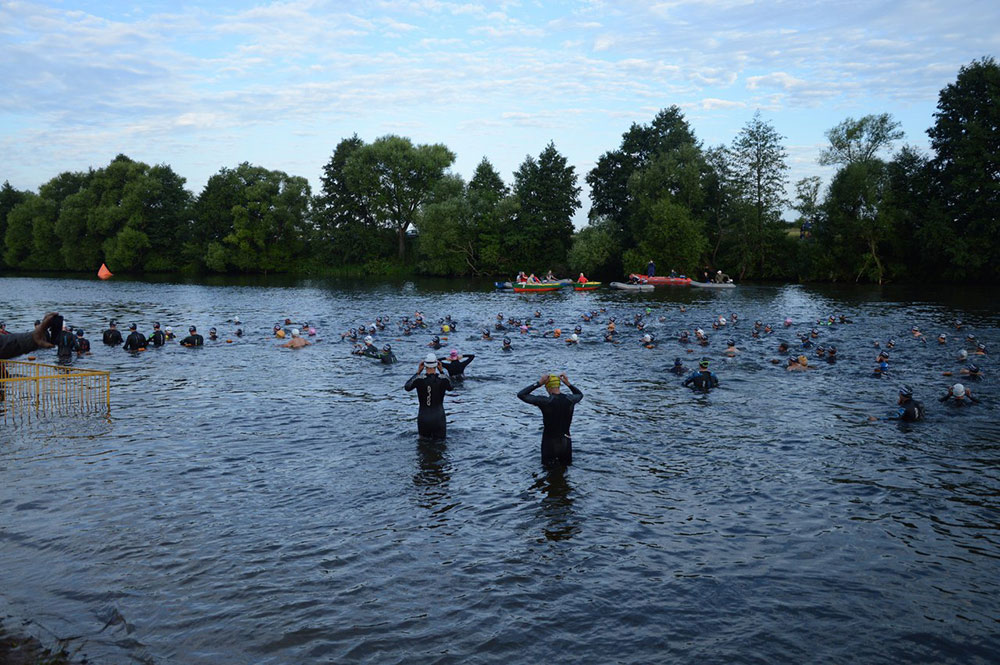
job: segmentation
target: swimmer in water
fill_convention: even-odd
[[[566,345],[577,345],[579,342],[579,336],[577,333],[573,333],[570,338],[566,340]]]
[[[123,343],[123,339],[121,334],[117,329],[117,322],[112,319],[109,323],[109,328],[104,331],[102,338],[104,344],[110,346],[116,346]]]
[[[435,335],[432,339],[430,343],[427,344],[427,346],[436,350],[442,348],[442,344],[441,344],[439,336]]]
[[[724,352],[728,356],[732,357],[739,353],[739,350],[736,346],[735,340],[729,339],[727,342],[727,347]]]
[[[710,360],[703,357],[699,363],[699,370],[689,375],[681,384],[685,387],[690,387],[693,391],[703,393],[708,393],[711,389],[719,386],[719,379],[709,370]]]
[[[145,349],[146,339],[144,335],[138,333],[136,323],[131,323],[129,327],[129,334],[125,341],[123,348],[124,350],[133,352]]]
[[[892,418],[908,422],[923,420],[924,414],[924,408],[922,403],[913,399],[913,390],[908,386],[904,386],[899,389],[899,395],[897,404],[899,408],[897,412]]]
[[[488,328],[484,328],[482,332],[482,336],[481,339],[483,340],[490,341],[494,338],[492,338],[490,330]]]
[[[834,345],[830,345],[827,350],[827,355],[826,360],[828,364],[835,364],[837,360],[837,349]]]
[[[179,342],[181,345],[187,347],[195,347],[202,346],[204,342],[203,337],[197,333],[197,328],[193,325],[189,327],[189,335]]]
[[[543,429],[541,445],[541,461],[544,466],[562,465],[567,466],[572,464],[572,443],[570,431],[575,405],[583,399],[583,393],[569,382],[568,378],[565,373],[558,375],[553,374],[543,374],[537,382],[529,385],[517,393],[517,397],[526,403],[535,405],[541,410],[543,419]],[[541,396],[530,394],[542,385],[546,387],[547,395]],[[559,391],[562,383],[569,389],[571,394],[567,395]]]
[[[979,402],[963,384],[958,383],[950,387],[947,394],[938,399],[942,403],[947,402],[950,406],[957,407],[961,407],[970,406]]]
[[[441,375],[442,368],[441,363],[432,353],[428,353],[423,362],[418,365],[417,372],[405,383],[404,388],[407,392],[417,390],[418,406],[417,422],[419,436],[434,439],[446,439],[446,429],[447,423],[443,403],[446,391],[452,389],[452,385],[449,379]]]
[[[456,349],[451,349],[447,360],[443,362],[443,368],[448,371],[449,377],[453,380],[462,380],[464,377],[464,371],[468,364],[475,358],[475,354],[464,355],[460,355]]]
[[[654,340],[651,334],[647,333],[642,336],[641,342],[641,346],[647,349],[652,349],[656,348],[657,344]]]
[[[876,378],[888,378],[889,369],[889,365],[887,361],[883,360],[884,361],[879,362],[873,371],[873,376]]]
[[[77,343],[77,356],[90,355],[91,349],[90,341],[85,338],[85,331],[82,329],[76,329]]]
[[[209,331],[209,335],[208,339],[214,341],[218,340],[217,331],[216,327],[212,327]]]
[[[280,324],[275,324],[273,327],[273,331],[274,337],[279,339],[283,339],[287,336],[285,331]],[[351,339],[353,340],[356,339],[356,333]],[[354,332],[352,328],[352,333]]]
[[[361,355],[372,358],[380,358],[380,353],[378,348],[374,344],[373,338],[369,335],[364,338],[364,344],[359,355]]]
[[[291,336],[290,340],[280,346],[283,348],[293,348],[291,349],[301,348],[312,344],[301,336],[299,329],[293,328],[290,332]]]
[[[160,328],[160,322],[153,322],[153,333],[147,338],[146,343],[147,346],[159,347],[164,345],[166,341],[166,335]]]
[[[796,357],[789,358],[788,364],[786,367],[786,371],[807,371],[815,368],[813,368],[808,365],[808,358],[804,355],[800,355]]]
[[[687,370],[682,363],[681,358],[678,357],[674,359],[673,366],[667,370],[668,372],[680,376],[685,374]]]
[[[387,343],[382,348],[379,358],[382,364],[392,364],[397,362],[396,357],[392,350],[391,345]]]
[[[168,325],[165,329],[165,335],[166,341],[172,341],[176,339],[176,335],[173,332],[172,328]]]
[[[511,345],[511,341],[509,337],[504,337],[502,343],[501,350],[505,352],[511,352],[513,349]]]

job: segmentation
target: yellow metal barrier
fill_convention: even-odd
[[[25,421],[50,415],[78,415],[98,413],[110,414],[110,374],[105,371],[82,369],[69,366],[52,365],[14,360],[0,360],[0,416],[5,424]]]

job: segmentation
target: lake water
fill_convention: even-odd
[[[485,284],[432,281],[366,284],[333,281],[196,283],[0,278],[0,317],[16,332],[52,308],[89,333],[94,353],[75,364],[112,372],[111,416],[46,417],[0,428],[0,611],[47,639],[66,637],[95,663],[629,663],[674,662],[723,663],[995,663],[1000,649],[1000,425],[994,356],[977,357],[987,378],[970,386],[983,403],[964,410],[939,405],[969,333],[1000,351],[995,291],[746,285],[726,293],[664,287],[651,294],[603,292],[520,295],[494,292]],[[417,440],[415,396],[402,390],[434,331],[400,336],[397,321],[420,310],[432,324],[449,313],[459,324],[445,347],[476,354],[463,384],[447,397],[448,439],[440,444]],[[585,395],[573,419],[574,463],[565,473],[547,472],[539,465],[540,414],[514,394],[549,370],[564,370]],[[191,350],[173,345],[135,355],[100,344],[100,333],[111,316],[149,332],[155,319],[178,330],[218,326],[224,340]],[[852,325],[819,326],[821,343],[838,345],[840,361],[793,374],[771,363],[778,344],[830,314],[849,316]],[[539,329],[572,328],[585,310],[606,309],[584,328],[581,345],[514,332],[511,355],[479,336],[499,312],[525,319],[540,309]],[[380,314],[394,323],[374,339],[392,344],[400,362],[392,367],[352,356],[339,334]],[[678,355],[689,367],[706,354],[722,385],[707,396],[693,394],[666,370]],[[318,343],[303,350],[278,349],[268,331],[285,317],[317,327]],[[887,422],[901,383],[910,384],[929,412],[922,424]],[[890,380],[872,378],[876,340],[895,339]],[[646,308],[659,348],[641,349],[637,330],[621,324]],[[698,327],[711,335],[709,347],[685,347],[672,339],[678,330]],[[749,332],[755,318],[775,325],[779,332],[756,341]],[[620,345],[600,341],[609,316],[618,318]],[[740,322],[716,333],[710,323],[735,311]],[[730,335],[742,352],[734,359],[722,355]],[[241,340],[230,335],[237,315],[247,333]],[[924,345],[909,334],[915,324],[930,338]],[[933,340],[941,330],[953,335],[944,346]]]

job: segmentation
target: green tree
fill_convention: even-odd
[[[414,146],[408,138],[389,135],[376,139],[373,143],[357,147],[347,159],[343,170],[347,185],[360,199],[362,205],[381,226],[395,230],[398,243],[398,259],[404,259],[406,232],[415,221],[421,205],[426,202],[446,170],[454,161],[455,155],[442,144]]]
[[[904,137],[904,133],[900,128],[900,123],[894,120],[890,114],[867,115],[857,120],[848,118],[825,133],[831,145],[820,153],[819,164],[846,166],[852,164],[865,162],[874,159],[880,151],[890,148],[892,143]]]
[[[820,229],[823,239],[823,245],[834,255],[837,264],[841,266],[840,275],[853,277],[856,281],[866,278],[881,284],[886,275],[886,269],[882,259],[887,241],[893,232],[891,216],[887,214],[883,204],[887,193],[888,175],[885,163],[880,160],[874,159],[847,165],[838,172],[831,183],[830,190],[824,204],[826,211],[824,222]]]
[[[781,222],[781,211],[785,201],[785,187],[787,180],[787,154],[782,143],[783,137],[757,112],[736,137],[731,148],[731,165],[738,196],[747,207],[750,215],[744,215],[739,233],[739,271],[741,277],[749,273],[760,277],[774,276],[779,267],[773,264],[774,246],[783,240],[783,226]]]
[[[0,266],[3,266],[3,257],[6,249],[4,241],[7,227],[7,219],[8,215],[15,206],[26,200],[28,192],[19,191],[11,186],[9,181],[5,181],[0,191]]]
[[[936,191],[944,210],[950,232],[943,247],[951,265],[951,277],[1000,280],[1000,67],[993,58],[983,58],[960,68],[956,81],[940,91],[934,126],[928,130],[935,155],[933,161]]]
[[[616,233],[612,223],[607,218],[598,218],[590,221],[587,226],[574,235],[568,258],[569,267],[575,272],[582,272],[591,277],[611,275],[615,275],[621,259],[622,249],[618,239],[620,234]]]
[[[421,257],[420,268],[429,274],[450,276],[455,275],[476,274],[478,270],[478,251],[476,230],[473,225],[471,212],[464,182],[458,175],[449,175],[441,178],[429,203],[425,204],[419,214],[416,226],[419,232],[417,247]]]
[[[520,251],[515,254],[527,265],[548,269],[564,267],[567,253],[572,242],[573,229],[572,220],[573,214],[581,205],[579,198],[581,189],[577,184],[575,170],[550,142],[542,151],[537,160],[528,155],[514,174],[513,196],[518,200],[517,224],[509,231],[520,240]]]

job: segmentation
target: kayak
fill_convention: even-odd
[[[522,293],[545,292],[560,290],[564,285],[558,282],[544,282],[535,284],[525,283],[521,283],[513,285],[513,290],[517,293]]]
[[[513,284],[509,281],[505,282],[501,282],[497,281],[495,284],[495,288],[499,290],[508,290],[513,288]]]
[[[629,275],[630,280],[635,279],[647,284],[658,285],[687,285],[693,282],[691,279],[684,276],[677,277],[661,276],[653,276],[651,277],[633,273]]]
[[[634,291],[653,291],[655,287],[651,284],[633,284],[617,282],[611,282],[609,285],[611,289]]]
[[[735,288],[737,285],[731,282],[725,283],[705,282],[691,281],[690,286],[698,288],[718,289]]]
[[[575,283],[573,287],[575,291],[590,291],[598,289],[601,286],[602,282],[589,281],[584,283]]]

